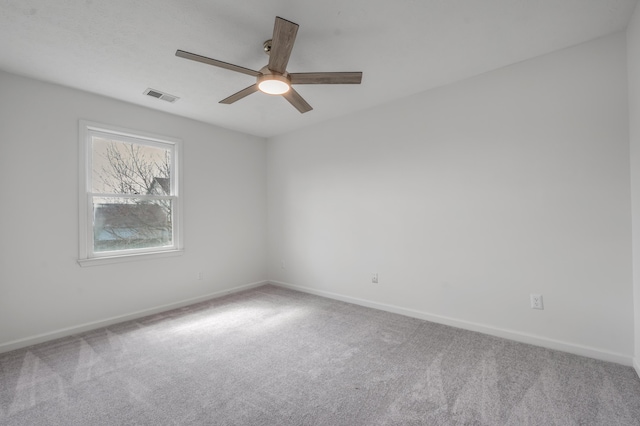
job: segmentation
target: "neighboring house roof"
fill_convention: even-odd
[[[155,177],[151,185],[149,192],[149,194],[164,195],[170,195],[170,179],[168,178]]]

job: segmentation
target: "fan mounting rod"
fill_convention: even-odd
[[[268,55],[270,55],[272,47],[272,39],[271,39],[264,41],[263,46],[264,52]]]

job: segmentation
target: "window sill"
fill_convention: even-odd
[[[170,250],[158,252],[141,253],[122,255],[100,257],[80,259],[76,260],[81,267],[94,266],[117,263],[132,262],[137,261],[179,256],[183,255],[184,251],[183,249],[178,249],[174,250]]]

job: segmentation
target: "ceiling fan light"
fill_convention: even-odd
[[[259,90],[265,93],[275,95],[280,95],[285,93],[289,91],[290,87],[289,81],[286,77],[277,75],[264,75],[259,77],[258,86]]]

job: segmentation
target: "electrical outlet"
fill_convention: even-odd
[[[373,274],[372,272],[371,282],[374,283],[378,283],[378,274],[379,273],[375,272]]]
[[[281,260],[281,269],[286,269],[285,265],[285,261],[283,260]]]
[[[530,298],[531,308],[534,309],[544,310],[543,302],[543,298],[541,294],[530,294]]]
[[[198,280],[203,280],[203,272],[199,272],[198,275]]]

